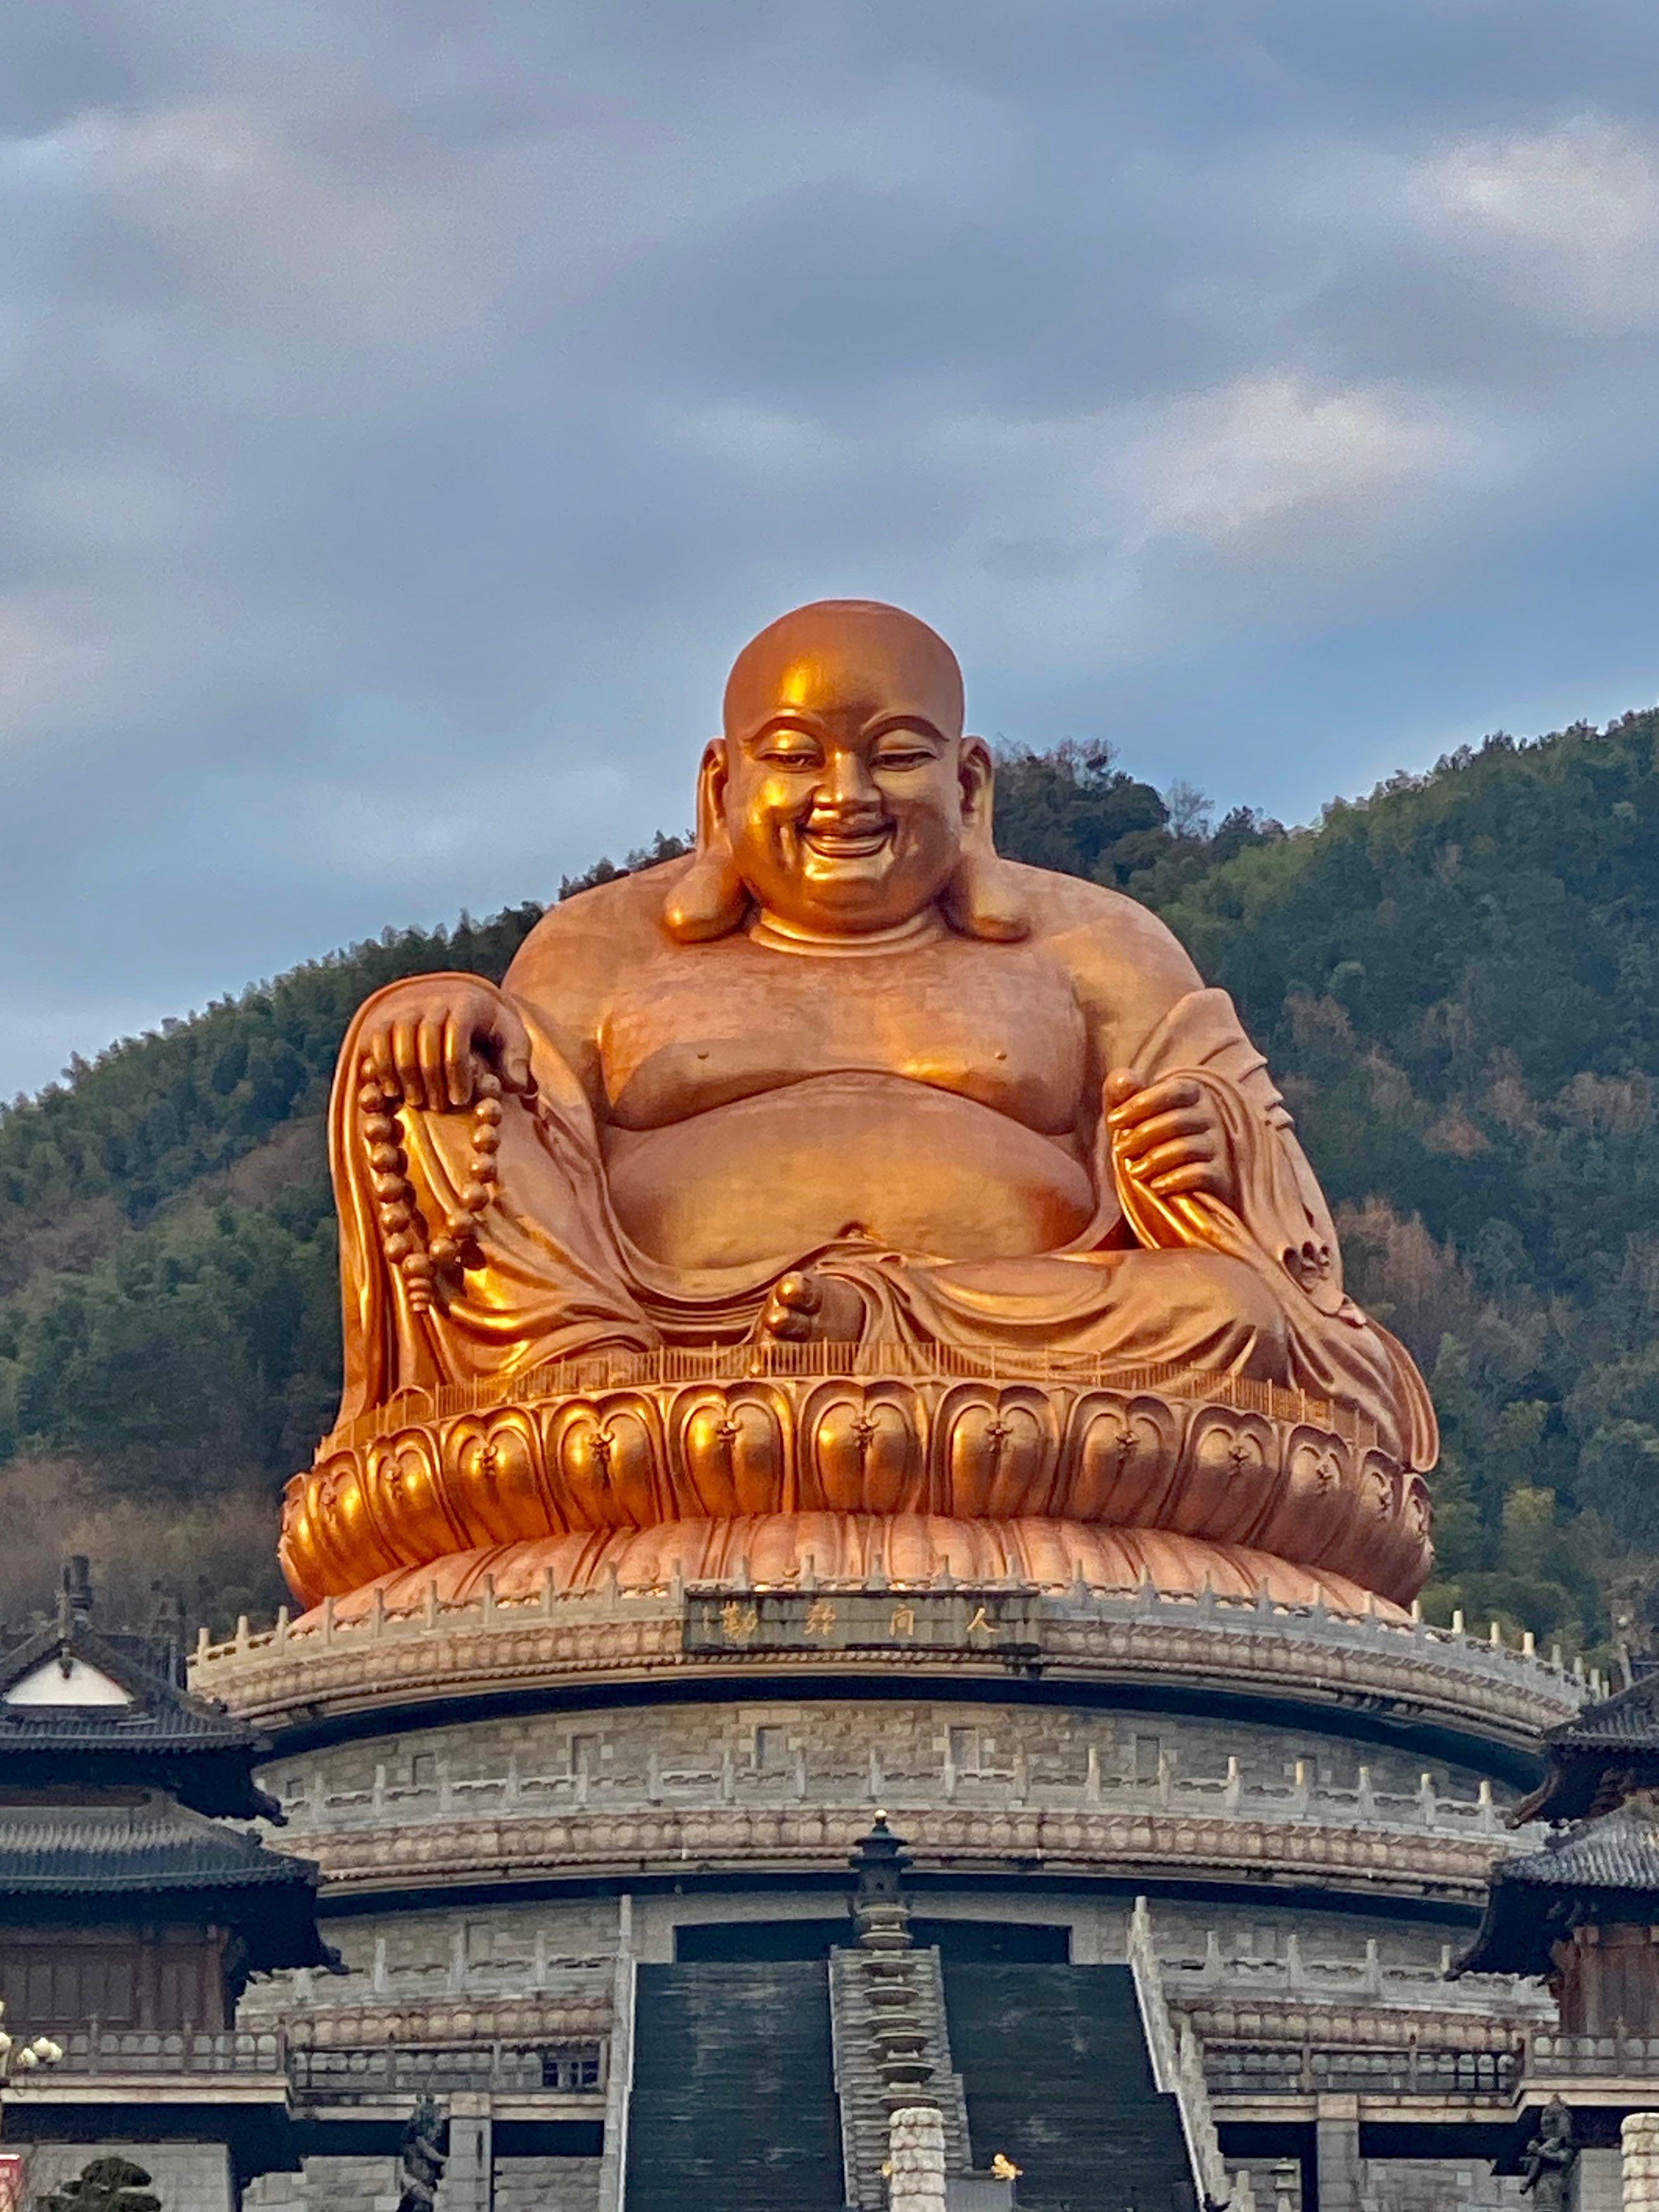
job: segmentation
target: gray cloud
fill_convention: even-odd
[[[980,726],[1015,738],[1110,735],[1134,769],[1296,816],[1484,729],[1613,712],[1659,693],[1650,635],[1659,472],[1650,423],[1659,312],[1659,30],[1647,1],[1494,4],[951,0],[669,0],[319,4],[68,0],[0,20],[0,1093],[49,1079],[68,1054],[384,924],[546,893],[561,872],[686,819],[690,769],[734,647],[780,607],[823,592],[873,592],[916,605],[960,646]]]

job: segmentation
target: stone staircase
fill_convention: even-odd
[[[859,2212],[882,2212],[889,2199],[883,2168],[889,2156],[888,2119],[896,2104],[937,2104],[944,2121],[945,2171],[965,2175],[970,2165],[967,2112],[961,2079],[951,2071],[939,1953],[930,1948],[888,1950],[841,1948],[832,1953],[830,1968],[836,2091],[839,2099],[847,2203]]]
[[[626,2212],[839,2212],[843,2202],[839,2119],[833,2079],[827,1967],[821,1962],[642,1965],[638,1969],[625,2191]]]
[[[1191,2171],[1176,2100],[1156,2087],[1130,1970],[1117,1966],[962,1964],[945,1968],[944,1984],[950,2051],[963,2082],[975,2166],[983,2169],[1000,2151],[1022,2169],[1016,2196],[1023,2212],[1196,2212]]]

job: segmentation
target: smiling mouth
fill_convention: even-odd
[[[827,860],[847,860],[873,856],[890,842],[893,825],[885,823],[866,830],[853,831],[802,830],[802,842],[811,851]]]

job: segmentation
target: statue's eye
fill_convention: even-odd
[[[765,762],[796,769],[812,769],[822,765],[823,756],[819,746],[809,738],[781,733],[768,739],[758,750],[757,757]]]
[[[912,742],[902,742],[881,747],[873,763],[879,769],[892,771],[915,770],[931,764],[935,756],[929,748]]]

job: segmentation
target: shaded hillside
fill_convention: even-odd
[[[1653,1115],[1659,1065],[1659,716],[1520,744],[1500,736],[1293,834],[1242,810],[1212,828],[1190,790],[1159,793],[1115,769],[1104,747],[1007,756],[999,781],[999,842],[1015,856],[1122,885],[1164,912],[1270,1054],[1343,1224],[1355,1292],[1407,1338],[1431,1376],[1446,1426],[1437,1601],[1593,1644],[1607,1634],[1608,1595],[1644,1588],[1659,1562],[1659,1163]],[[332,1236],[319,1127],[330,1069],[349,1013],[380,982],[434,965],[501,972],[537,912],[531,907],[441,934],[390,933],[76,1066],[64,1086],[0,1113],[0,1475],[37,1538],[0,1567],[0,1612],[14,1607],[66,1537],[121,1560],[130,1586],[153,1574],[216,1620],[276,1597],[266,1548],[270,1498],[327,1419],[338,1372]]]

